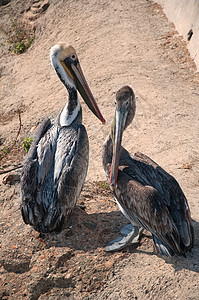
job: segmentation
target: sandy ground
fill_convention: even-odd
[[[11,24],[15,17],[22,22],[27,19],[35,1],[23,1],[12,0],[8,5],[0,7],[0,132],[0,149],[13,144],[19,130],[18,108],[20,109],[22,126],[17,143],[9,155],[1,160],[1,173],[21,162],[24,154],[20,146],[21,141],[30,134],[30,129],[46,117],[55,117],[64,105],[67,93],[50,65],[49,56],[49,48],[59,41],[64,41],[73,45],[77,51],[82,68],[92,91],[107,122],[103,127],[82,102],[83,120],[88,132],[90,144],[90,164],[85,188],[79,201],[84,204],[84,210],[77,208],[69,224],[65,225],[63,232],[57,235],[43,236],[37,235],[34,230],[23,223],[20,215],[19,204],[19,183],[3,184],[4,173],[0,175],[1,234],[0,276],[1,280],[0,299],[184,299],[199,299],[199,256],[198,252],[199,210],[199,150],[199,103],[199,76],[182,40],[156,3],[144,0],[108,1],[103,0],[65,1],[52,0],[43,14],[38,11],[34,24],[36,29],[34,42],[25,54],[18,55],[8,52],[7,36],[4,29]],[[114,111],[114,99],[116,91],[124,85],[130,85],[134,90],[137,97],[137,112],[134,122],[125,132],[123,145],[131,152],[141,151],[149,156],[169,172],[174,175],[182,187],[189,202],[196,234],[195,247],[186,259],[157,257],[153,252],[152,242],[147,232],[138,245],[117,253],[106,254],[102,249],[108,240],[116,236],[121,225],[125,222],[106,187],[99,186],[99,181],[104,181],[105,177],[101,162],[101,146],[109,131]],[[20,169],[13,174],[19,176]]]

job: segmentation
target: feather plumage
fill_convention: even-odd
[[[34,226],[36,230],[44,232],[49,232],[54,230],[58,230],[66,216],[70,214],[73,210],[82,188],[87,173],[89,150],[87,133],[84,126],[80,124],[73,127],[62,127],[52,126],[41,138],[35,150],[31,149],[32,156],[28,155],[24,165],[21,177],[21,192],[22,202],[21,207],[22,213],[25,223],[29,224]],[[37,129],[41,132],[41,127]]]
[[[121,146],[121,139],[119,147],[115,137],[117,130],[123,130],[132,122],[135,112],[135,99],[133,91],[128,87],[124,87],[116,94],[116,110],[120,111],[125,117],[125,123],[121,129],[116,128],[118,120],[114,120],[111,132],[104,144],[103,159],[103,164],[105,172],[111,188],[120,208],[124,214],[133,225],[144,228],[152,234],[155,247],[158,253],[170,256],[177,254],[186,256],[187,251],[192,249],[194,242],[194,232],[187,200],[183,192],[175,178],[169,174],[156,163],[145,155],[139,152],[131,156],[126,149]],[[116,165],[118,160],[118,167],[114,170],[114,161]]]
[[[82,124],[82,109],[77,94],[77,89],[89,107],[92,111],[103,123],[105,122],[84,77],[74,48],[61,43],[56,45],[51,48],[51,62],[58,76],[67,89],[69,94],[69,98],[65,106],[53,123],[48,119],[43,122],[36,130],[30,150],[25,160],[21,176],[21,211],[24,222],[31,225],[37,230],[41,232],[48,232],[60,230],[63,224],[64,219],[68,217],[74,208],[82,188],[87,174],[89,154],[89,145],[87,133],[85,128]]]

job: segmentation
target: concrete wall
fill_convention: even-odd
[[[189,50],[191,56],[194,60],[198,71],[199,71],[199,0],[156,0],[156,2],[162,5],[164,11],[170,21],[174,23],[176,28],[180,35],[182,35],[187,42],[187,47]],[[193,33],[191,38],[188,42],[188,34],[191,29]]]

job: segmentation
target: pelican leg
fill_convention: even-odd
[[[122,249],[126,247],[139,242],[140,235],[141,235],[144,229],[141,227],[134,226],[131,224],[129,224],[122,227],[121,232],[122,236],[121,236],[110,242],[107,245],[104,249],[106,252],[113,251],[117,251]]]

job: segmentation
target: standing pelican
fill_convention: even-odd
[[[105,121],[97,105],[85,79],[82,71],[74,47],[61,43],[52,47],[50,53],[51,63],[60,79],[67,89],[69,96],[64,108],[52,124],[48,118],[38,128],[36,132],[29,152],[24,164],[21,177],[21,211],[24,222],[31,225],[39,232],[50,232],[60,230],[64,220],[73,210],[83,186],[87,172],[88,167],[89,149],[88,136],[85,128],[82,124],[82,109],[78,98],[77,89],[92,112],[104,123]]]
[[[144,228],[151,233],[157,253],[168,256],[172,256],[175,254],[186,256],[186,252],[192,249],[194,242],[194,233],[188,204],[184,194],[176,180],[148,157],[141,153],[137,153],[132,156],[121,145],[123,132],[128,125],[132,122],[135,114],[135,98],[133,90],[129,87],[125,86],[118,91],[116,95],[116,108],[115,117],[111,128],[111,132],[104,145],[103,160],[103,164],[109,183],[120,209],[125,216],[132,224],[130,233],[125,238],[112,241],[104,250],[109,251],[121,249],[133,242],[138,241],[139,236]],[[125,229],[122,234],[125,235]]]

